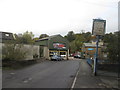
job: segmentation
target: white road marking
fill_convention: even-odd
[[[70,90],[73,90],[74,87],[76,82],[79,71],[79,67],[78,70],[76,74],[73,82]],[[80,65],[79,66],[80,68]]]
[[[9,74],[14,75],[16,73],[11,73]]]
[[[27,83],[33,79],[31,78],[26,78],[26,79],[22,81],[25,83]]]

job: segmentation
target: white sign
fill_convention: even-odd
[[[105,34],[105,30],[106,22],[105,20],[95,19],[94,18],[93,23],[92,34],[95,35],[104,35]]]

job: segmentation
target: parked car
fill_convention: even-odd
[[[54,55],[50,58],[52,59],[50,60],[59,61],[64,59],[59,55]]]
[[[81,58],[81,55],[74,55],[74,58]]]

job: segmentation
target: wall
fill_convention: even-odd
[[[27,52],[25,60],[30,60],[34,59],[33,56],[33,55],[37,54],[39,58],[39,46],[35,45],[22,45],[24,46],[21,48],[22,51],[26,51]]]
[[[22,51],[26,53],[26,55],[24,59],[25,60],[33,60],[33,58],[34,60],[33,55],[37,54],[39,58],[40,53],[39,55],[39,45],[34,45],[20,44],[16,44],[15,48],[19,48],[21,52]],[[5,45],[4,43],[0,43],[0,47],[2,44],[3,48]],[[1,55],[3,53],[1,52],[2,50],[0,52]],[[1,49],[4,49],[2,48],[0,48]],[[21,46],[21,47],[20,48],[20,46]]]
[[[49,59],[49,51],[48,47],[44,47],[44,52],[43,50],[44,54],[44,57],[47,59]]]
[[[0,68],[2,65],[2,44],[0,42]]]

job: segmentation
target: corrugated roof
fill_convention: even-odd
[[[57,36],[62,36],[59,34],[57,35],[53,35],[48,37],[42,38],[36,41],[38,41],[47,40]]]

